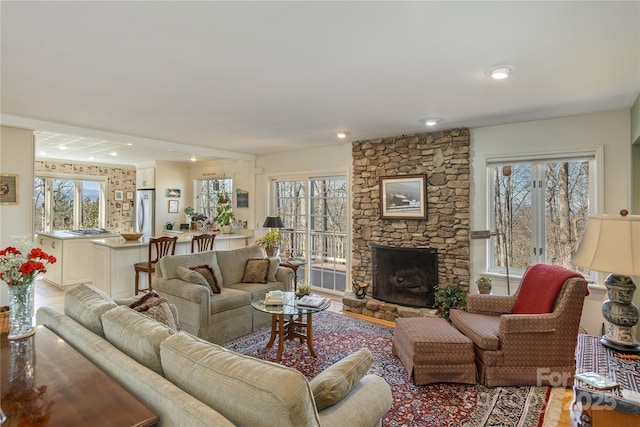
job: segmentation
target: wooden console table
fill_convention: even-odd
[[[22,340],[7,340],[7,334],[0,335],[1,395],[0,405],[7,419],[3,427],[22,425],[71,426],[154,426],[158,421],[158,417],[132,395],[53,332],[44,326],[37,326],[35,335]]]

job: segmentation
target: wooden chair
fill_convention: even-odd
[[[135,274],[135,296],[144,289],[139,289],[139,272],[145,272],[148,276],[148,286],[147,291],[152,291],[152,276],[155,272],[155,264],[163,257],[167,255],[174,255],[178,236],[171,237],[165,236],[163,237],[149,239],[148,252],[148,257],[147,261],[134,264]],[[155,251],[155,258],[152,257]]]
[[[214,242],[216,235],[214,234],[203,234],[201,235],[193,236],[191,243],[191,253],[206,251],[213,250],[214,248]]]

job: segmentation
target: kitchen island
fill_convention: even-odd
[[[135,278],[134,263],[148,261],[148,238],[137,241],[127,241],[120,237],[110,237],[108,238],[100,238],[91,240],[92,246],[91,251],[93,267],[92,285],[105,292],[113,298],[126,298],[134,295],[134,282]],[[235,234],[217,234],[214,244],[214,250],[229,250],[248,245],[249,239],[252,238],[252,233],[239,233]],[[175,255],[187,254],[191,252],[191,245],[192,233],[178,234]],[[140,287],[145,289],[148,285],[148,278],[146,274],[140,274]]]
[[[108,238],[119,238],[119,234],[97,229],[69,231],[59,231],[38,233],[37,244],[45,252],[56,257],[58,262],[47,266],[47,272],[44,277],[46,281],[64,290],[77,284],[91,282],[92,278],[92,245],[91,240],[98,236]]]

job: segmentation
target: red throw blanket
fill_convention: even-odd
[[[560,266],[545,264],[536,264],[529,267],[526,271],[521,282],[518,297],[513,307],[512,312],[516,314],[535,314],[548,313],[552,312],[557,296],[565,281],[570,278],[575,277],[584,277],[576,272]]]

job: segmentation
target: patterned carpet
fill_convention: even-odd
[[[383,420],[383,426],[396,427],[440,426],[453,427],[508,426],[536,427],[542,424],[545,405],[549,396],[550,389],[546,387],[503,387],[489,388],[479,385],[448,384],[444,383],[425,386],[416,386],[410,381],[406,370],[400,361],[390,350],[394,329],[337,313],[324,311],[313,316],[313,341],[317,359],[310,356],[306,345],[302,345],[297,341],[286,341],[281,364],[297,369],[310,379],[333,363],[362,347],[366,347],[374,354],[374,362],[369,372],[382,376],[391,387],[394,401],[393,406]],[[275,362],[277,353],[277,343],[269,350],[264,349],[270,335],[269,328],[226,343],[225,347],[244,354]]]

